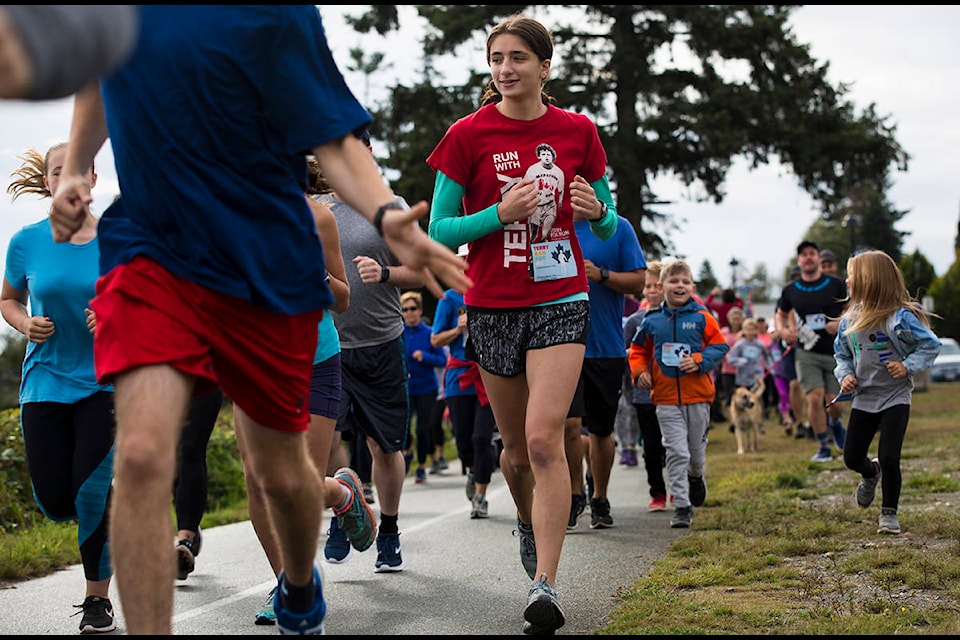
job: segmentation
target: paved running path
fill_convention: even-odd
[[[404,571],[396,574],[374,574],[375,546],[340,566],[322,562],[322,541],[318,552],[328,604],[326,634],[398,635],[403,634],[436,635],[458,634],[511,635],[521,633],[523,607],[530,582],[519,562],[519,540],[511,534],[515,526],[515,510],[501,474],[496,473],[491,484],[489,520],[471,520],[458,462],[441,475],[430,475],[427,483],[418,485],[408,477],[401,502],[400,523]],[[687,531],[669,528],[671,512],[647,513],[648,491],[642,466],[630,468],[614,464],[610,493],[615,528],[591,531],[588,512],[565,540],[557,587],[567,621],[559,634],[586,634],[606,624],[609,612],[619,604],[618,591],[630,587],[664,552],[670,541]],[[275,627],[254,626],[254,614],[275,582],[248,521],[204,531],[204,544],[194,573],[184,582],[176,582],[174,632],[181,635],[219,634],[276,634]],[[0,605],[6,634],[78,634],[79,618],[71,606],[83,601],[83,576],[79,565],[43,578],[0,586]],[[112,598],[118,612],[116,634],[123,633],[122,606],[113,587]]]

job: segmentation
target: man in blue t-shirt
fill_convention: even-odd
[[[626,293],[638,294],[643,291],[647,263],[635,231],[627,219],[618,215],[617,227],[613,236],[606,240],[600,240],[590,231],[590,222],[575,215],[575,231],[584,256],[584,267],[589,283],[590,318],[585,355],[581,373],[583,393],[583,424],[586,428],[589,441],[587,453],[592,480],[592,495],[587,496],[591,510],[591,528],[598,529],[613,527],[607,491],[615,456],[614,427],[626,364],[626,351],[623,338],[623,317]],[[582,495],[573,494],[568,529],[576,527],[576,510],[583,511]],[[576,467],[578,461],[568,454],[568,463]],[[574,441],[568,433],[567,443]],[[579,485],[573,484],[575,492]]]
[[[173,602],[169,499],[177,441],[190,398],[218,385],[234,401],[237,432],[251,453],[248,466],[263,491],[278,538],[283,566],[274,603],[280,632],[322,633],[325,606],[315,557],[323,509],[321,482],[306,450],[311,375],[319,320],[334,298],[324,280],[326,265],[313,218],[305,199],[306,155],[314,154],[326,179],[380,232],[398,260],[421,273],[437,296],[442,292],[431,271],[459,290],[469,286],[462,259],[429,238],[417,222],[428,210],[425,202],[405,211],[384,181],[370,152],[351,133],[369,124],[370,116],[348,89],[328,47],[318,9],[308,5],[258,6],[142,5],[134,54],[114,71],[76,93],[69,149],[50,216],[55,240],[68,242],[89,210],[90,186],[83,175],[110,132],[121,192],[99,221],[101,277],[91,306],[96,313],[95,359],[99,381],[115,383],[117,414],[116,488],[110,537],[127,629],[130,634],[170,634]]]

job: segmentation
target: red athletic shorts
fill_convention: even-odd
[[[166,364],[197,379],[196,396],[218,387],[257,423],[279,430],[302,431],[308,429],[310,386],[314,355],[318,338],[317,325],[322,317],[322,310],[293,316],[268,311],[243,299],[214,291],[172,274],[152,259],[141,255],[98,279],[95,298],[90,302],[97,318],[94,346],[96,376],[101,383],[108,383],[118,374],[140,366]]]

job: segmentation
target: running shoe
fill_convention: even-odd
[[[518,515],[517,520],[517,528],[514,532],[520,539],[520,554],[521,562],[525,571],[531,580],[535,578],[537,566],[537,553],[534,532],[532,525],[522,523]]]
[[[901,533],[901,529],[898,520],[896,510],[891,508],[884,508],[879,519],[877,533],[880,534],[886,534],[897,535]]]
[[[376,543],[378,554],[375,566],[375,573],[394,572],[398,572],[402,571],[404,567],[401,554],[401,548],[399,540],[399,532],[393,533],[379,534],[376,539]]]
[[[333,564],[341,564],[347,562],[352,556],[353,552],[353,548],[345,532],[340,527],[336,518],[330,520],[327,540],[324,546],[324,556],[327,562]]]
[[[177,566],[177,580],[186,580],[189,574],[193,572],[195,568],[195,558],[199,553],[202,542],[201,532],[198,530],[195,536],[194,540],[184,539],[178,540],[176,544]]]
[[[875,497],[878,484],[881,478],[881,468],[877,459],[872,459],[872,463],[876,472],[873,477],[869,477],[862,476],[856,490],[856,500],[859,507],[864,508],[869,507]]]
[[[274,601],[277,589],[275,585],[268,594],[264,604],[255,616],[255,625],[263,626],[276,624],[276,612],[274,606]]]
[[[485,519],[489,517],[489,513],[488,511],[489,507],[488,502],[482,494],[476,494],[472,500],[471,513],[470,515],[471,519]]]
[[[376,525],[373,512],[363,497],[362,484],[357,475],[352,469],[345,467],[339,469],[333,477],[350,491],[351,497],[349,504],[342,510],[334,511],[339,528],[343,530],[353,547],[362,552],[371,547],[376,531]]]
[[[416,469],[415,484],[421,484],[427,482],[427,476],[426,471],[424,467],[419,467]]]
[[[673,517],[671,520],[671,528],[688,528],[692,525],[693,515],[693,507],[677,507]]]
[[[666,511],[666,500],[667,500],[665,495],[657,495],[652,497],[647,507],[649,512],[659,512]]]
[[[591,508],[591,522],[590,527],[593,529],[610,528],[614,526],[612,518],[610,514],[610,504],[608,498],[595,498],[590,500]]]
[[[476,493],[476,486],[474,473],[470,470],[467,474],[466,487],[465,487],[467,499],[471,501]]]
[[[326,611],[326,605],[323,595],[321,578],[318,569],[314,566],[314,580],[316,587],[316,598],[314,606],[308,613],[294,613],[284,608],[282,601],[282,595],[285,590],[283,570],[281,573],[278,582],[279,587],[274,594],[274,606],[276,613],[276,622],[279,634],[284,635],[324,635],[323,622]]]
[[[692,506],[697,507],[702,506],[705,501],[707,493],[707,488],[703,476],[698,477],[688,476],[689,488],[689,498]]]
[[[811,461],[816,462],[831,462],[833,459],[831,451],[828,446],[827,448],[820,447],[815,455],[811,457]]]
[[[82,610],[82,616],[79,628],[81,634],[89,634],[109,632],[115,629],[114,611],[110,599],[92,595],[86,597],[82,604],[73,606]]]
[[[568,519],[567,530],[570,531],[576,529],[579,517],[584,513],[586,505],[586,498],[584,494],[572,494],[571,499],[571,505],[570,514]]]
[[[374,492],[372,487],[369,483],[363,484],[363,493],[364,499],[367,504],[375,504],[375,497]]]
[[[545,572],[532,584],[528,593],[527,602],[524,612],[525,623],[523,627],[523,633],[529,635],[551,635],[565,624],[565,618],[554,588],[548,582]]]

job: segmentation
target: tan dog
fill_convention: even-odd
[[[735,435],[737,443],[737,453],[754,452],[758,451],[759,434],[763,419],[762,408],[762,398],[765,388],[762,378],[757,377],[758,383],[751,388],[745,387],[737,387],[732,397],[729,409],[731,422],[735,425]]]

